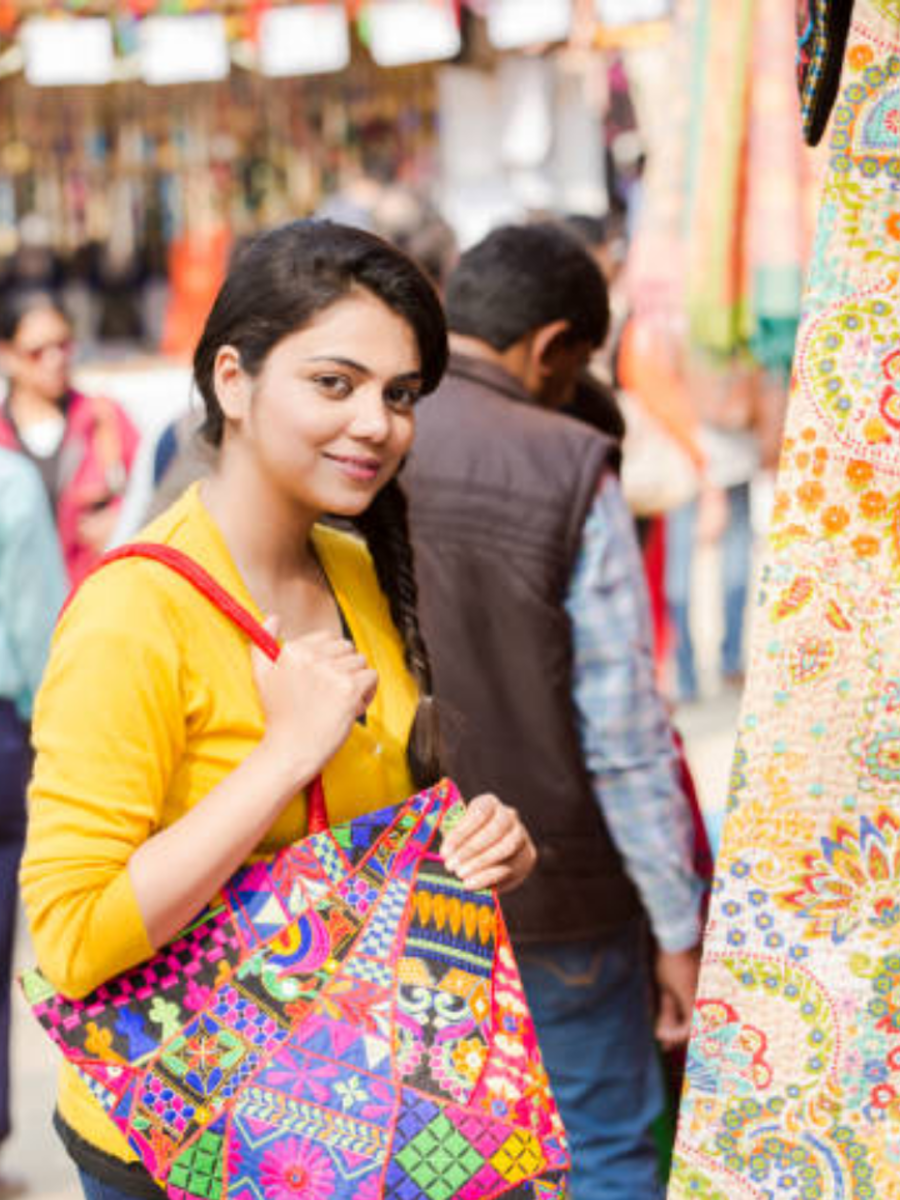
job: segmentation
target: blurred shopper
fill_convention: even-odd
[[[0,448],[0,1147],[10,1132],[10,993],[17,898],[17,870],[25,835],[25,792],[31,761],[28,728],[34,697],[49,648],[51,631],[65,593],[66,582],[51,516],[38,472],[22,455]]]
[[[445,382],[419,406],[416,443],[404,477],[410,498],[424,629],[433,658],[436,695],[450,726],[447,767],[465,790],[496,789],[516,803],[540,850],[536,873],[505,906],[546,1061],[572,1144],[575,1200],[656,1200],[661,1194],[651,1128],[663,1105],[647,964],[646,914],[660,948],[655,968],[661,997],[655,1033],[668,1046],[687,1037],[696,986],[700,885],[692,866],[691,822],[664,707],[655,689],[645,587],[633,525],[611,464],[612,441],[555,411],[571,400],[580,373],[608,330],[608,297],[601,275],[585,250],[558,225],[500,228],[463,256],[446,289],[452,356]]]
[[[153,495],[145,515],[147,520],[152,520],[172,505],[190,484],[209,475],[215,467],[216,450],[202,434],[203,419],[192,409],[164,428],[155,450],[153,468]]]
[[[761,465],[760,414],[763,408],[764,381],[761,370],[752,365],[732,364],[728,370],[694,365],[689,374],[690,391],[702,422],[700,437],[705,459],[704,489],[700,496],[672,510],[667,522],[666,596],[672,629],[676,688],[679,700],[691,702],[697,698],[699,689],[691,626],[691,596],[694,553],[699,540],[720,542],[722,635],[719,665],[720,676],[725,685],[742,686],[744,675],[744,631],[753,545],[751,485]]]
[[[624,222],[619,215],[611,213],[602,217],[580,214],[569,214],[561,224],[586,247],[603,275],[610,298],[610,330],[604,343],[594,351],[587,367],[580,374],[573,397],[562,411],[584,421],[621,444],[626,435],[626,423],[616,392],[613,365],[624,315],[616,301],[616,283],[620,276],[625,252]]]
[[[616,358],[616,376],[627,429],[623,449],[622,483],[624,496],[636,520],[647,574],[653,618],[657,675],[660,682],[667,678],[671,646],[671,635],[666,588],[666,575],[669,552],[667,541],[667,514],[694,500],[703,485],[704,458],[699,437],[700,427],[685,377],[680,340],[665,320],[632,314],[621,331]]]
[[[8,380],[8,392],[0,417],[0,445],[23,452],[38,467],[54,512],[65,564],[72,583],[81,580],[111,540],[139,437],[125,413],[111,400],[83,395],[71,384],[71,362],[74,348],[70,323],[55,301],[46,294],[27,294],[11,297],[0,309],[0,365]]]
[[[376,234],[400,249],[421,268],[440,292],[458,258],[458,247],[455,233],[433,202],[420,190],[401,183],[384,183],[369,176],[361,175],[347,182],[341,190],[328,196],[320,206],[317,215],[322,218],[340,221]]]

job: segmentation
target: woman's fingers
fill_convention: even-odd
[[[322,657],[338,661],[353,658],[361,658],[353,642],[345,638],[332,637],[328,641],[321,643],[320,652]]]
[[[480,890],[492,887],[501,893],[513,890],[522,884],[531,872],[536,860],[536,853],[532,844],[528,838],[519,851],[510,859],[488,867],[482,867],[473,875],[465,879],[466,886],[473,890]]]
[[[379,679],[376,671],[368,668],[360,672],[358,681],[359,697],[357,716],[362,717],[374,699],[378,686]]]
[[[493,841],[497,835],[496,829],[491,828],[492,823],[498,819],[502,810],[507,811],[497,798],[490,794],[483,794],[472,800],[458,824],[444,839],[442,853],[445,862],[455,871],[454,863],[458,863],[478,852]]]
[[[506,890],[519,885],[529,874],[536,860],[536,852],[517,812],[490,794],[474,799],[462,820],[445,840],[441,854],[447,867],[457,875],[465,885],[473,889],[491,887]]]
[[[522,826],[516,822],[508,831],[504,833],[479,853],[462,860],[457,859],[458,865],[455,869],[462,881],[468,884],[484,870],[506,863],[516,857],[521,851],[527,840],[527,836]]]

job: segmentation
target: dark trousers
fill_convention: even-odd
[[[0,700],[0,1143],[10,1132],[10,1029],[13,953],[18,887],[17,874],[25,836],[25,794],[31,763],[31,757],[27,730],[11,701]]]

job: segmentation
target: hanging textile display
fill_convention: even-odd
[[[646,164],[642,185],[642,195],[628,259],[627,277],[630,307],[639,315],[655,315],[671,327],[680,327],[683,319],[687,249],[685,236],[688,157],[692,108],[691,90],[693,33],[699,0],[679,0],[667,42],[647,50],[627,52],[626,64],[646,153]]]
[[[800,313],[801,279],[810,244],[810,191],[819,189],[820,175],[811,156],[803,151],[799,100],[794,80],[796,53],[794,13],[782,0],[695,0],[690,75],[691,111],[684,223],[688,259],[686,303],[691,341],[699,350],[724,359],[750,351],[758,363],[788,377]]]
[[[767,556],[761,574],[749,685],[744,700],[688,1064],[670,1200],[807,1200],[892,1200],[900,1195],[900,862],[900,630],[900,212],[900,0],[857,0],[832,127],[829,166],[793,375],[792,401]]]
[[[745,214],[742,170],[750,74],[754,0],[698,0],[694,36],[687,209],[688,262],[687,306],[692,340],[702,347],[726,355],[748,340],[749,326],[741,253],[741,236]]]
[[[747,341],[756,361],[788,379],[801,309],[803,264],[807,259],[805,192],[809,184],[809,155],[804,151],[798,101],[793,69],[796,53],[794,26],[783,0],[756,0],[754,12],[743,180],[745,223],[743,234],[743,279],[741,287],[747,298]]]
[[[29,87],[22,77],[0,80],[0,287],[39,287],[59,291],[76,318],[80,341],[118,336],[179,354],[190,349],[226,261],[230,233],[235,240],[316,210],[325,196],[363,174],[416,186],[433,177],[437,142],[437,86],[434,68],[416,66],[385,73],[368,61],[354,62],[343,75],[308,78],[269,78],[249,72],[233,72],[227,81],[185,89],[153,88],[136,82],[68,91]],[[161,314],[161,295],[171,270],[176,274],[167,322]],[[36,257],[42,259],[39,277],[33,272]]]
[[[628,71],[635,85],[648,161],[629,269],[631,301],[637,311],[662,313],[674,330],[686,323],[690,345],[727,365],[737,356],[747,356],[787,380],[800,312],[802,270],[810,252],[814,208],[810,201],[822,179],[815,157],[803,150],[799,102],[794,80],[795,30],[793,16],[781,0],[680,0],[667,44],[628,52]]]

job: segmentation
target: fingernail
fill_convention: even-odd
[[[449,870],[454,873],[458,873],[458,864],[456,859],[452,855],[444,857],[444,863]]]

